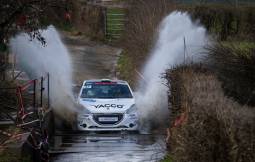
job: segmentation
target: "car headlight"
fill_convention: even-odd
[[[134,104],[125,112],[128,114],[132,114],[137,112],[137,108],[135,104]]]
[[[77,108],[79,108],[79,112],[83,114],[91,114],[91,112],[83,105],[78,102],[77,106],[76,104]]]
[[[87,114],[91,114],[91,113],[88,109],[84,107],[83,112],[83,113]]]

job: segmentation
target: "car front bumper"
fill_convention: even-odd
[[[98,116],[101,117],[108,117],[117,116],[114,114],[81,114],[77,116],[77,126],[78,130],[83,131],[121,131],[125,130],[130,131],[134,131],[138,130],[138,118],[137,114],[117,114],[119,118],[120,119],[116,122],[112,123],[105,123],[99,122],[98,117]]]

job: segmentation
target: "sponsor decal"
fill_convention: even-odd
[[[84,88],[89,89],[93,88],[92,87],[92,85],[85,85]]]
[[[83,99],[83,101],[92,102],[96,102],[96,100],[92,99]]]
[[[124,107],[124,105],[112,104],[101,104],[99,105],[93,105],[94,107],[98,109],[103,108],[108,108],[106,109],[112,108],[116,108],[120,109]]]

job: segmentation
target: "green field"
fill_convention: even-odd
[[[111,41],[120,38],[121,34],[123,33],[125,21],[125,10],[120,8],[109,8],[107,9],[106,20],[106,36],[107,40]]]

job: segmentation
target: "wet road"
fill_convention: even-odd
[[[55,134],[55,135],[51,144],[50,152],[51,154],[51,162],[151,162],[158,161],[163,158],[165,151],[165,135],[131,134],[112,133],[88,134],[80,133],[80,134],[69,132],[65,133],[59,132]],[[87,40],[81,37],[77,37],[65,35],[63,39],[71,54],[73,65],[73,80],[74,85],[81,85],[82,81],[86,79],[113,78],[115,75],[117,60],[120,54],[121,49],[116,48],[102,44],[94,43]],[[77,94],[79,87],[73,89]]]
[[[122,51],[121,49],[106,45],[101,43],[97,43],[87,40],[81,36],[70,36],[66,35],[63,39],[70,52],[71,60],[72,58],[73,70],[73,78],[74,84],[82,85],[81,84],[82,82],[87,79],[93,79],[110,78],[110,79],[115,77],[117,62],[119,56]]]
[[[130,134],[122,134],[118,133],[112,134],[106,133],[108,134],[94,134],[90,135],[82,134],[60,134],[55,136],[55,141],[53,149],[51,151],[51,161],[58,162],[151,162],[158,161],[164,157],[165,151],[164,136],[160,135],[152,135]]]

